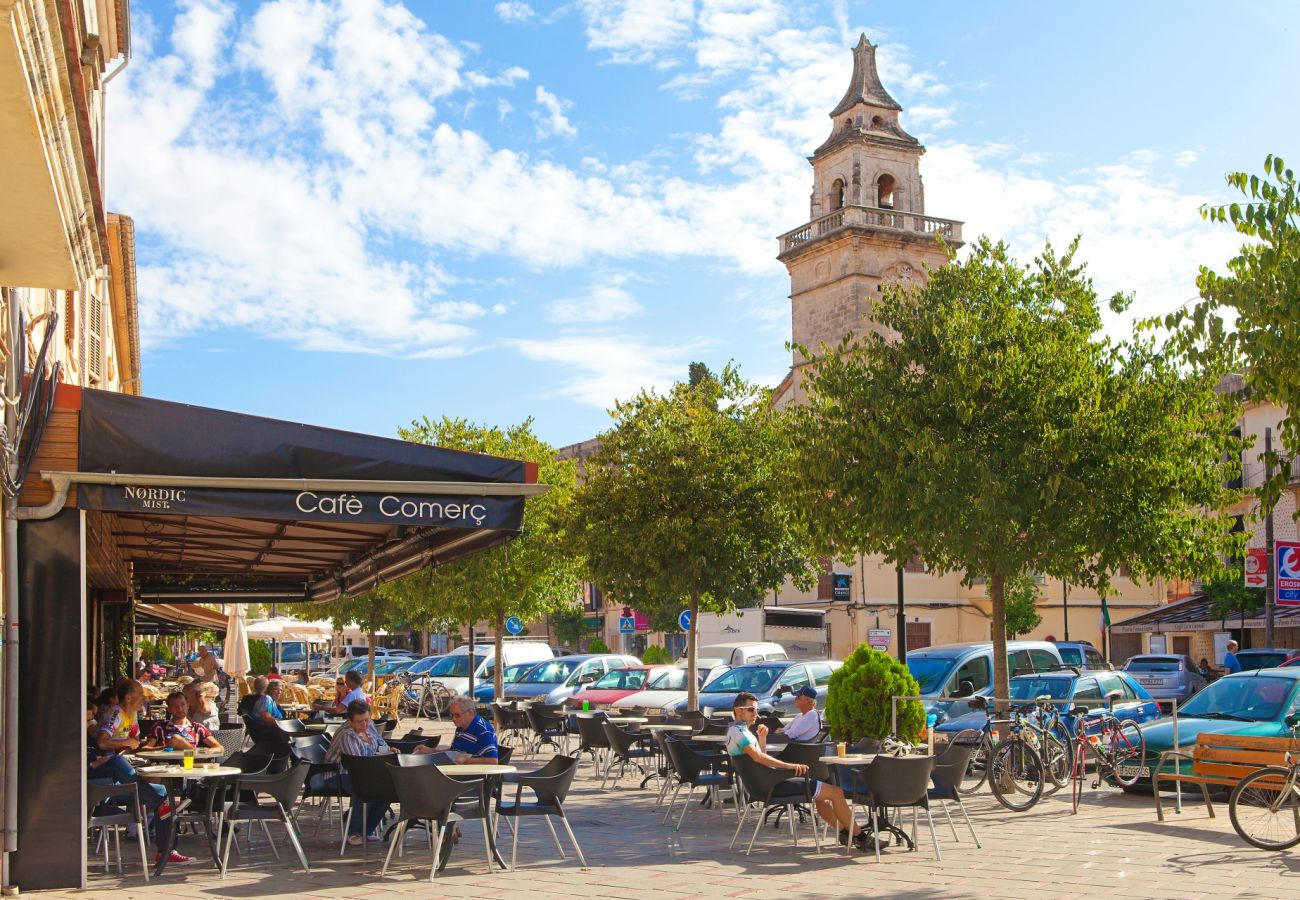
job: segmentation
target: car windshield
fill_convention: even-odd
[[[503,672],[503,683],[516,683],[529,671],[538,664],[532,661],[528,663],[516,664],[507,666]]]
[[[574,671],[582,664],[582,660],[553,660],[541,664],[524,675],[518,683],[525,684],[556,684],[565,682]]]
[[[1011,679],[1009,690],[1009,695],[1013,700],[1030,701],[1045,695],[1057,700],[1069,698],[1073,679],[1065,678],[1018,678]]]
[[[428,673],[432,677],[457,677],[466,678],[470,675],[469,666],[469,654],[458,654],[444,657],[432,666]],[[486,657],[475,655],[475,669]]]
[[[1063,663],[1067,665],[1074,665],[1078,666],[1083,664],[1082,653],[1080,649],[1072,647],[1063,647],[1059,646],[1057,648]]]
[[[413,664],[409,671],[410,673],[415,675],[422,674],[428,671],[439,661],[445,657],[439,656],[431,656],[420,660]]]
[[[1181,715],[1209,718],[1239,719],[1245,721],[1269,721],[1277,718],[1295,683],[1292,678],[1265,677],[1226,677],[1211,684],[1196,695],[1179,711]]]
[[[609,672],[595,682],[591,687],[595,689],[615,689],[638,690],[642,689],[646,683],[649,670],[641,669],[616,669]]]
[[[919,685],[919,694],[924,695],[936,695],[940,693],[955,662],[954,657],[946,656],[917,655],[909,653],[906,662],[907,667]]]
[[[648,684],[648,690],[687,690],[687,668],[674,668],[660,675]]]
[[[759,694],[767,693],[776,681],[785,670],[786,666],[748,666],[730,670],[715,678],[702,688],[705,693],[738,693],[744,691]]]
[[[1289,652],[1284,650],[1271,652],[1267,651],[1243,651],[1238,654],[1238,660],[1243,671],[1281,666],[1289,658]]]
[[[1180,670],[1180,660],[1176,657],[1165,657],[1148,656],[1131,658],[1125,667],[1125,671],[1134,672],[1163,673],[1172,673]]]

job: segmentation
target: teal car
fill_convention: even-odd
[[[1215,734],[1284,737],[1290,733],[1285,721],[1288,715],[1300,713],[1300,667],[1259,669],[1237,673],[1221,678],[1203,689],[1177,711],[1177,747],[1190,751],[1200,733]],[[1162,753],[1174,748],[1174,721],[1170,716],[1141,726],[1146,748],[1146,756],[1139,774],[1142,782],[1149,785],[1150,774]],[[1191,761],[1179,761],[1179,771],[1191,774]],[[1170,761],[1162,771],[1172,772],[1174,763]]]

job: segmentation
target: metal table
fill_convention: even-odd
[[[489,874],[493,873],[492,864],[493,860],[503,871],[507,867],[496,846],[490,815],[490,801],[492,794],[490,787],[491,780],[518,772],[516,766],[495,764],[472,764],[447,764],[435,766],[440,772],[452,778],[465,777],[482,777],[483,781],[480,798],[480,805],[483,816],[485,841],[489,862]]]
[[[243,773],[235,767],[212,765],[195,765],[192,769],[177,765],[163,766],[142,767],[138,772],[147,779],[157,779],[165,781],[168,789],[168,799],[173,811],[169,836],[165,846],[159,848],[159,858],[156,864],[154,876],[159,878],[165,869],[171,852],[177,843],[179,816],[175,811],[179,802],[180,788],[187,781],[203,781],[211,778],[237,776]],[[210,823],[205,817],[204,826],[214,864],[220,866],[220,859]]]
[[[850,773],[860,770],[864,770],[873,763],[880,754],[847,754],[843,757],[835,756],[828,756],[821,759],[824,764],[838,766],[847,767]],[[890,822],[887,809],[878,805],[875,820],[877,831],[890,833],[907,846],[908,850],[915,850],[915,846],[909,835],[902,829]],[[864,829],[870,833],[870,819]],[[854,805],[850,803],[850,810]]]

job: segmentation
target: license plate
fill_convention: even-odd
[[[1139,683],[1145,686],[1154,686],[1158,687],[1163,686],[1164,682],[1163,679],[1155,678],[1137,678]]]
[[[1135,777],[1142,778],[1150,777],[1150,768],[1145,766],[1125,765],[1116,766],[1116,773],[1121,776],[1127,778]]]

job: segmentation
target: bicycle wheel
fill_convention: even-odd
[[[1079,744],[1074,747],[1072,758],[1071,774],[1072,788],[1072,813],[1077,814],[1084,781],[1086,777],[1086,764],[1088,755],[1086,745]]]
[[[1045,784],[1045,793],[1049,795],[1069,784],[1072,772],[1072,759],[1068,744],[1064,744],[1054,733],[1048,732],[1040,735],[1040,751],[1047,780]]]
[[[1023,740],[1012,738],[1001,744],[993,754],[988,774],[989,785],[997,801],[1006,808],[1013,811],[1026,811],[1038,802],[1043,792],[1044,768],[1038,753]]]
[[[970,758],[965,772],[956,788],[960,794],[967,795],[975,793],[984,783],[987,777],[990,742],[989,735],[984,733],[976,750]]]
[[[1248,843],[1264,850],[1285,850],[1300,843],[1300,770],[1276,766],[1270,766],[1254,772],[1239,782],[1230,795],[1229,814],[1234,829]]]
[[[1118,722],[1110,734],[1108,767],[1115,782],[1124,787],[1131,787],[1141,779],[1141,770],[1146,758],[1145,741],[1140,728],[1134,720],[1126,719]]]

